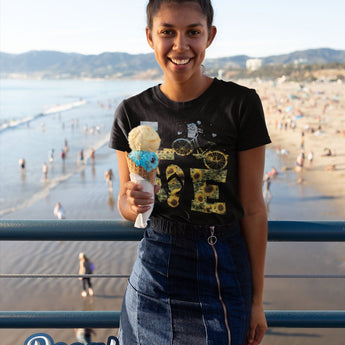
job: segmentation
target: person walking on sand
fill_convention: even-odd
[[[68,150],[69,152],[68,142],[66,138],[64,140],[64,150],[67,155]]]
[[[26,170],[25,169],[25,162],[24,158],[20,158],[19,161],[19,165],[22,171]]]
[[[90,151],[90,157],[92,165],[93,164],[95,159],[95,151],[92,147]]]
[[[44,177],[44,179],[47,179],[48,171],[48,167],[46,163],[43,163],[42,170]]]
[[[271,180],[271,176],[273,175],[267,174],[266,175],[263,182],[264,182],[264,191],[263,193],[264,199],[266,203],[269,203],[272,198],[272,195],[270,191]]]
[[[75,329],[76,338],[81,344],[86,345],[90,344],[92,341],[91,337],[92,335],[97,333],[92,329],[90,328],[78,328],[80,329]]]
[[[79,257],[79,275],[92,274],[93,270],[92,269],[90,260],[87,257],[83,252],[81,252],[78,257]],[[91,278],[89,277],[81,277],[78,279],[82,280],[83,288],[81,295],[84,297],[88,296],[87,295],[87,290],[91,298],[94,295],[92,287]]]
[[[112,169],[108,169],[105,173],[105,178],[108,188],[109,191],[112,191],[113,185],[113,174]]]
[[[296,160],[295,167],[295,171],[299,173],[300,172],[303,170],[304,162],[304,155],[302,151],[297,157]]]
[[[60,156],[62,160],[63,165],[65,163],[66,155],[66,151],[62,149],[60,153]]]
[[[313,151],[310,151],[308,154],[307,159],[308,157],[308,161],[310,167],[311,166],[314,158],[314,154]]]
[[[210,0],[150,0],[147,6],[147,20],[146,37],[164,74],[163,82],[121,102],[115,113],[109,146],[116,150],[120,185],[118,208],[122,217],[134,223],[139,213],[144,213],[154,205],[149,224],[139,245],[136,261],[128,282],[121,311],[119,338],[121,345],[150,344],[188,344],[259,345],[267,328],[263,305],[263,292],[265,257],[267,236],[267,209],[263,198],[262,187],[266,143],[270,143],[261,102],[255,90],[237,84],[205,76],[202,66],[207,48],[211,45],[217,31],[213,23],[213,9]],[[157,131],[161,139],[155,196],[142,191],[142,186],[131,181],[126,156],[131,150],[127,140],[129,132],[140,124],[151,124]],[[196,138],[188,137],[188,128],[197,128]],[[201,148],[206,159],[200,159]]]
[[[79,153],[79,159],[80,163],[82,163],[83,165],[84,161],[84,152],[82,148]]]
[[[61,203],[59,202],[56,203],[53,213],[54,213],[54,214],[59,220],[67,218],[65,216],[65,211]]]
[[[54,159],[54,154],[55,150],[53,149],[52,148],[49,152],[48,157],[49,162],[52,163],[53,163]]]

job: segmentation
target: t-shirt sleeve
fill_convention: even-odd
[[[111,131],[109,143],[109,147],[117,150],[129,152],[131,151],[128,142],[128,134],[130,130],[130,123],[128,115],[126,111],[125,102],[123,101],[117,108],[115,112],[114,120],[113,125]]]
[[[267,144],[271,142],[266,125],[265,120],[264,113],[261,101],[258,95],[255,91],[251,89],[246,95],[240,108],[240,121],[239,140],[238,147],[239,151],[247,150]]]

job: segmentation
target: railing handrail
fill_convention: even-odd
[[[83,328],[108,328],[113,329],[119,327],[120,311],[0,311],[0,328],[13,329],[27,328],[28,329],[37,328],[42,329]],[[345,311],[341,310],[337,311],[321,311],[315,310],[311,311],[293,310],[284,311],[270,310],[265,312],[268,325],[270,327],[305,328],[345,328]]]
[[[139,241],[143,235],[143,230],[133,228],[133,223],[120,220],[103,221],[95,220],[0,220],[0,241],[36,241],[41,240],[52,241],[56,240],[75,241]],[[0,328],[117,328],[119,324],[120,312],[116,311],[0,311]],[[345,242],[345,221],[269,221],[268,241],[324,242]],[[300,310],[296,311],[292,310],[283,311],[265,310],[269,327],[314,328],[345,328],[345,310],[320,311],[314,310],[306,311]]]
[[[0,240],[7,241],[15,241],[19,240],[32,241],[43,240],[50,241],[54,240],[77,241],[139,241],[143,235],[143,230],[133,228],[133,223],[120,220],[15,220],[0,220]],[[319,242],[345,242],[345,221],[268,221],[268,241]]]
[[[0,278],[7,278],[12,279],[16,278],[20,279],[27,278],[36,278],[34,279],[49,278],[47,279],[54,278],[52,279],[61,278],[71,279],[80,278],[105,278],[109,279],[116,278],[125,278],[127,279],[131,276],[128,274],[85,274],[81,275],[77,274],[39,274],[29,273],[9,274],[5,273],[5,274],[0,273]],[[345,274],[265,274],[264,278],[273,279],[277,278],[282,279],[328,279],[345,279]]]

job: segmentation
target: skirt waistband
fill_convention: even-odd
[[[196,239],[205,238],[205,239],[209,238],[211,234],[219,238],[226,237],[232,234],[234,234],[240,231],[239,221],[236,221],[230,224],[222,225],[200,225],[178,222],[170,220],[160,217],[152,217],[150,220],[149,225],[152,229],[160,233],[181,237]]]

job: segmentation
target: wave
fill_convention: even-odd
[[[19,203],[12,207],[6,209],[0,210],[0,218],[6,215],[28,207],[29,207],[40,200],[47,197],[52,189],[56,188],[62,183],[66,181],[72,177],[76,174],[82,171],[87,167],[90,160],[91,154],[91,147],[85,153],[84,157],[85,161],[85,164],[77,165],[75,169],[71,172],[67,174],[60,175],[52,179],[48,179],[47,184],[40,190],[33,194],[30,198]],[[96,152],[109,142],[110,133],[109,132],[106,136],[101,139],[96,143],[92,147]]]
[[[50,191],[51,190],[61,183],[65,181],[74,175],[77,172],[73,172],[62,176],[60,176],[52,180],[48,180],[48,182],[46,186],[41,190],[31,196],[31,198],[20,203],[15,206],[8,208],[9,209],[0,210],[0,217],[28,207],[32,205],[38,201],[48,196]],[[79,168],[79,171],[83,170],[87,166]]]
[[[34,120],[38,119],[38,118],[54,114],[56,114],[76,108],[84,105],[88,102],[85,100],[80,100],[70,103],[69,103],[58,105],[53,106],[41,113],[16,120],[12,120],[9,122],[7,122],[0,124],[0,132],[4,131],[5,130],[12,129],[21,125],[29,123]]]
[[[79,107],[86,104],[86,100],[80,100],[75,102],[59,105],[57,105],[50,108],[43,112],[43,115],[46,115],[53,114],[69,110],[74,108]]]

